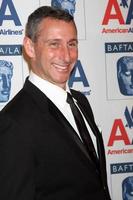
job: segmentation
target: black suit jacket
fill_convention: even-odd
[[[107,184],[106,171],[103,142],[94,120],[93,114],[89,104],[85,96],[76,91],[72,90],[75,99],[77,99],[86,118],[89,124],[97,138],[100,162],[100,167],[95,165],[91,162],[87,153],[83,145],[75,131],[63,115],[53,103],[35,86],[27,79],[23,88],[0,113],[0,199],[3,200],[78,200],[110,200]]]

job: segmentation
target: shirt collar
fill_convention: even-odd
[[[66,88],[66,90],[65,90],[58,86],[49,82],[50,81],[45,80],[41,78],[33,72],[31,70],[29,77],[29,81],[30,81],[44,93],[57,107],[62,108],[65,106],[66,102],[67,95],[67,91],[70,92],[70,90],[67,83]]]

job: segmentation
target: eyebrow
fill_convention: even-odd
[[[63,39],[58,39],[54,38],[56,39],[49,39],[44,42],[48,43],[46,42],[57,41],[58,42],[62,40]],[[72,38],[74,39],[71,39],[67,42],[69,43],[70,42],[74,42],[74,40],[77,44],[78,43],[78,39]]]

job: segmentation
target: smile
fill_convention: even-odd
[[[67,64],[68,65],[64,65],[54,64],[53,66],[59,71],[68,71],[68,69],[69,65]]]

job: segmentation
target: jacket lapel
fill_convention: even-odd
[[[90,160],[90,158],[81,140],[78,135],[69,122],[60,111],[50,100],[48,100],[49,102],[49,109],[52,115],[58,122],[59,123],[60,123],[65,133],[67,133],[67,135],[74,144],[76,144],[77,147],[80,148],[80,149],[85,156]]]
[[[90,157],[83,143],[76,132],[73,128],[69,122],[60,111],[48,98],[49,104],[49,109],[52,115],[52,117],[53,115],[62,126],[65,133],[67,133],[67,135],[71,140],[72,142],[73,140],[73,145],[77,145],[74,147],[77,147],[78,151],[80,148],[80,150],[84,155],[85,156],[86,156],[88,160],[89,158],[89,164],[91,164],[94,169],[95,167],[98,174],[99,172],[99,166],[97,167]]]
[[[103,182],[103,183],[107,185],[107,181],[106,176],[107,178],[106,169],[106,164],[105,153],[104,144],[103,142],[102,135],[99,130],[96,124],[95,123],[93,114],[91,108],[89,110],[89,103],[87,100],[87,104],[82,103],[86,101],[83,101],[83,99],[80,99],[80,97],[76,95],[75,91],[74,94],[72,89],[72,92],[74,97],[77,101],[78,105],[86,119],[92,131],[96,138],[97,144],[98,154],[99,158],[99,162],[100,168],[101,178]]]

